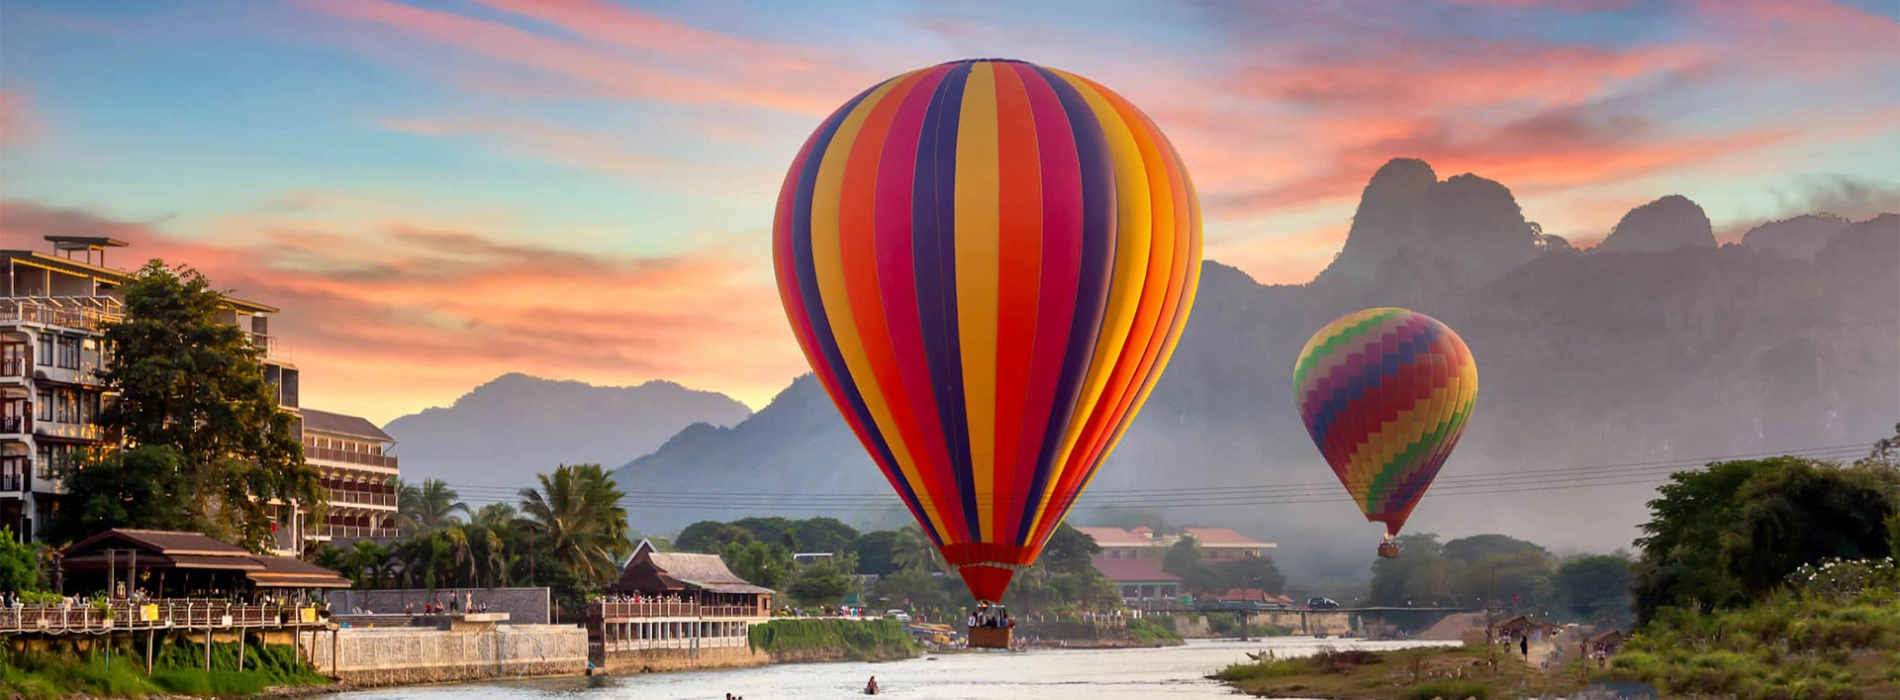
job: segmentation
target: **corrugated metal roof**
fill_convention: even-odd
[[[317,432],[376,440],[391,443],[396,442],[389,435],[366,419],[359,417],[333,413],[305,407],[300,409],[303,420],[303,427],[306,432]]]

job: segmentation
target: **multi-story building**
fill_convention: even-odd
[[[1205,559],[1211,563],[1253,558],[1270,558],[1276,544],[1258,541],[1227,528],[1184,528],[1179,534],[1157,535],[1148,527],[1140,526],[1132,529],[1093,527],[1078,527],[1079,531],[1092,537],[1101,548],[1095,559],[1101,560],[1162,559],[1166,551],[1183,537],[1192,537],[1202,549]]]
[[[11,526],[16,536],[29,541],[58,508],[63,490],[51,470],[81,448],[106,446],[113,439],[92,422],[103,404],[110,401],[98,374],[112,359],[101,341],[102,324],[123,318],[123,287],[130,273],[105,266],[106,249],[124,247],[126,242],[104,237],[47,236],[53,251],[4,250],[6,297],[0,304],[0,525]],[[286,349],[269,334],[268,318],[277,308],[226,296],[225,320],[246,330],[258,350],[281,407],[294,414],[298,412],[298,373]],[[295,509],[285,509],[279,523],[278,548],[286,552],[299,546]]]
[[[307,463],[319,470],[323,485],[329,490],[330,502],[321,522],[310,522],[307,516],[302,526],[302,537],[307,540],[322,541],[346,548],[359,539],[389,540],[398,537],[395,521],[398,503],[398,458],[387,451],[396,441],[366,419],[305,408],[302,412],[302,443]]]

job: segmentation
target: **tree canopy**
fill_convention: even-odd
[[[279,503],[293,501],[320,513],[327,498],[315,469],[305,464],[290,414],[280,410],[256,347],[247,332],[227,320],[229,303],[199,271],[152,260],[128,277],[123,289],[124,318],[104,324],[103,340],[113,359],[99,374],[106,391],[116,397],[100,410],[95,422],[132,449],[112,449],[54,468],[72,493],[82,495],[50,525],[54,541],[72,540],[112,527],[185,529],[199,531],[260,551],[269,547]]]
[[[1639,623],[1646,623],[1661,606],[1683,607],[1705,612],[1738,605],[1766,594],[1798,567],[1828,558],[1853,560],[1886,556],[1893,551],[1887,521],[1900,511],[1900,470],[1865,462],[1848,467],[1796,457],[1714,463],[1704,470],[1676,473],[1651,503],[1652,519],[1642,526],[1641,555],[1637,568],[1636,604]]]

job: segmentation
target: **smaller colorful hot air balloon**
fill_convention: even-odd
[[[1381,557],[1397,557],[1399,548],[1390,539],[1396,536],[1455,446],[1473,410],[1478,387],[1475,364],[1467,346],[1448,326],[1426,315],[1404,309],[1385,307],[1353,312],[1330,323],[1309,339],[1296,364],[1294,381],[1299,410],[1311,438],[1369,521],[1386,523],[1387,533],[1378,551]]]

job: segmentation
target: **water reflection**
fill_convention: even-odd
[[[995,653],[947,654],[899,662],[780,665],[754,669],[639,675],[606,678],[538,680],[354,692],[335,696],[341,700],[526,700],[532,698],[574,697],[578,700],[719,700],[730,692],[750,700],[830,698],[861,694],[866,680],[874,674],[883,688],[879,697],[931,700],[1155,700],[1233,698],[1227,687],[1202,677],[1230,663],[1246,660],[1245,653],[1268,649],[1280,656],[1311,654],[1322,647],[1388,649],[1422,646],[1420,642],[1379,642],[1280,638],[1255,641],[1197,641],[1183,647],[1159,649],[1092,650],[1038,650],[1023,654]]]

